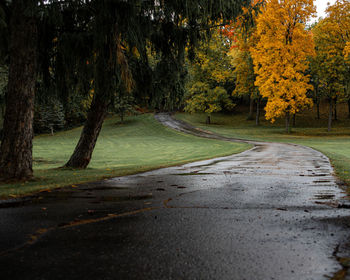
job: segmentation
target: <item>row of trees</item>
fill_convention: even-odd
[[[77,145],[65,167],[84,168],[88,165],[105,117],[110,107],[114,105],[118,107],[122,103],[121,99],[131,92],[140,102],[151,103],[156,107],[170,110],[178,107],[184,93],[185,61],[186,53],[193,59],[194,49],[202,39],[202,34],[211,29],[215,22],[227,23],[235,19],[241,12],[241,8],[250,4],[250,0],[233,0],[221,1],[205,0],[193,1],[183,0],[155,1],[132,0],[128,1],[118,0],[8,0],[0,2],[0,64],[8,67],[9,71],[5,102],[6,108],[3,127],[3,135],[0,150],[0,180],[21,180],[33,177],[32,158],[33,119],[35,107],[35,98],[49,102],[50,98],[59,100],[63,108],[56,108],[66,114],[71,101],[83,96],[82,100],[88,100],[88,110],[84,127]]]
[[[331,130],[333,110],[338,100],[348,100],[350,114],[350,62],[349,58],[350,40],[350,2],[346,0],[337,0],[334,5],[328,7],[326,18],[320,20],[311,27],[305,25],[316,12],[313,0],[270,0],[264,1],[256,0],[251,2],[251,6],[243,8],[243,12],[237,20],[229,25],[219,28],[218,35],[211,37],[220,48],[216,47],[216,55],[221,55],[221,59],[210,56],[210,44],[206,51],[206,59],[222,73],[228,73],[228,77],[220,83],[230,83],[235,87],[228,92],[235,96],[248,96],[250,100],[250,112],[248,118],[251,118],[254,100],[257,104],[256,124],[259,124],[260,108],[259,104],[262,99],[266,102],[266,118],[274,122],[276,118],[284,117],[286,121],[286,132],[290,131],[290,118],[303,109],[309,108],[316,102],[319,117],[319,105],[321,100],[327,99],[329,103],[329,118],[328,129]],[[210,109],[204,110],[198,104],[196,96],[191,94],[188,99],[185,109],[189,111],[199,110],[211,113]],[[199,74],[198,68],[203,68],[207,64],[203,58],[190,67]],[[206,107],[219,111],[224,107],[206,105]],[[223,103],[218,95],[214,102]],[[207,77],[203,76],[200,82],[207,81]],[[194,84],[192,79],[189,84]]]

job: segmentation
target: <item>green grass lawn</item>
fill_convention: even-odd
[[[183,120],[201,128],[229,137],[245,139],[265,141],[286,142],[299,144],[311,147],[322,152],[330,158],[338,176],[348,184],[350,184],[350,120],[348,119],[345,105],[340,105],[338,109],[339,113],[339,120],[334,123],[334,127],[331,132],[327,132],[327,121],[326,106],[322,107],[321,121],[315,118],[315,109],[303,112],[297,116],[296,123],[296,127],[292,128],[292,133],[286,135],[283,120],[280,120],[273,124],[261,118],[261,125],[257,127],[254,121],[250,121],[246,120],[246,114],[241,112],[229,115],[221,114],[215,114],[211,117],[213,122],[210,126],[205,124],[205,114],[192,114],[180,113],[176,115],[176,118]]]
[[[77,170],[57,169],[66,163],[73,151],[80,135],[81,128],[58,133],[53,136],[49,135],[43,135],[35,137],[33,151],[35,180],[19,184],[8,184],[0,186],[0,198],[13,197],[43,190],[49,190],[57,187],[73,185],[84,182],[93,181],[117,176],[121,176],[163,167],[237,153],[249,148],[249,145],[200,138],[174,131],[158,123],[151,114],[127,118],[125,124],[120,124],[116,118],[111,118],[106,120],[97,143],[89,168],[85,170]]]

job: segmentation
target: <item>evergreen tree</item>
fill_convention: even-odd
[[[26,179],[32,177],[33,173],[32,168],[32,149],[33,127],[34,97],[34,91],[36,79],[37,51],[37,40],[38,36],[37,21],[38,0],[13,0],[11,3],[12,12],[9,26],[11,31],[9,45],[10,54],[9,55],[10,60],[8,84],[6,100],[6,110],[3,128],[3,135],[0,150],[0,178],[4,180],[19,179]]]
[[[95,23],[94,41],[97,42],[96,49],[95,94],[90,109],[87,120],[76,148],[66,166],[74,168],[86,168],[90,161],[105,116],[107,111],[110,99],[116,87],[115,79],[124,82],[131,80],[127,77],[129,72],[128,64],[121,49],[121,39],[125,39],[131,48],[137,46],[141,56],[145,57],[146,51],[146,41],[149,40],[155,51],[160,54],[161,60],[157,72],[169,79],[161,79],[156,91],[158,102],[162,108],[172,109],[183,92],[183,81],[182,77],[184,62],[185,49],[186,45],[194,46],[200,37],[200,31],[210,28],[211,22],[230,20],[234,19],[240,12],[243,4],[247,5],[250,1],[246,0],[212,1],[205,0],[197,1],[178,0],[166,1],[112,1],[102,0],[95,2]],[[114,59],[112,50],[115,46],[118,54]],[[112,60],[117,59],[117,64]],[[115,72],[120,74],[115,76]]]
[[[156,68],[154,81],[158,81],[154,98],[163,108],[170,109],[175,108],[183,93],[185,47],[189,46],[191,50],[201,37],[201,31],[208,29],[213,22],[233,20],[240,12],[242,5],[248,5],[249,0],[214,1],[210,0],[190,1],[186,0],[152,1],[133,0],[127,1],[119,0],[63,1],[13,0],[0,3],[0,31],[2,35],[10,30],[10,34],[1,41],[1,59],[5,58],[6,51],[10,60],[3,139],[0,150],[0,178],[5,179],[26,179],[32,177],[32,149],[34,102],[35,85],[37,78],[49,89],[56,88],[56,94],[66,108],[70,95],[77,92],[88,94],[93,87],[94,92],[86,123],[76,148],[66,166],[77,168],[84,168],[88,165],[108,108],[119,84],[123,83],[130,91],[130,68],[125,55],[124,44],[131,49],[136,48],[142,60],[147,64],[147,46],[151,46],[161,59]],[[11,23],[9,28],[3,28],[4,19]],[[9,20],[6,15],[12,15]]]

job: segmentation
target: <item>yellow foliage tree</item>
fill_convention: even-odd
[[[348,59],[350,55],[350,42],[347,42],[347,43],[344,49],[344,56]]]
[[[254,64],[254,68],[257,75],[255,84],[259,87],[260,94],[267,98],[266,113],[266,118],[274,122],[276,118],[285,117],[286,121],[286,131],[290,132],[290,116],[305,108],[312,105],[312,100],[306,96],[307,91],[313,89],[309,82],[309,77],[304,74],[308,67],[307,57],[314,55],[314,45],[311,33],[305,30],[305,23],[315,12],[315,7],[312,0],[267,0],[262,12],[258,17],[256,35],[258,39],[257,45],[251,49]]]
[[[253,118],[253,113],[254,101],[256,101],[257,108],[256,115],[256,124],[259,125],[260,105],[260,95],[257,86],[255,86],[255,80],[256,76],[254,72],[254,67],[251,55],[250,50],[256,43],[255,36],[253,36],[256,28],[256,18],[264,1],[261,0],[252,0],[250,6],[241,10],[243,10],[242,15],[237,18],[237,20],[224,28],[223,33],[231,41],[231,49],[229,54],[232,58],[232,61],[234,68],[233,72],[236,80],[235,87],[232,94],[236,96],[249,96],[250,102],[250,107],[249,114],[247,119],[249,120]]]
[[[318,70],[321,84],[324,88],[329,101],[329,107],[328,130],[331,131],[333,106],[336,105],[336,101],[341,97],[346,98],[349,103],[349,113],[350,111],[350,62],[347,56],[350,44],[350,2],[347,0],[337,0],[335,3],[327,8],[327,16],[316,25],[313,30],[316,46],[317,55],[315,59],[318,64]]]

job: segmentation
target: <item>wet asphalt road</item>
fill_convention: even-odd
[[[255,145],[252,149],[240,154],[98,182],[41,194],[21,201],[7,201],[0,203],[0,279],[248,279],[327,279],[336,275],[345,279],[349,262],[350,209],[341,208],[348,205],[344,198],[345,192],[338,186],[328,159],[320,153],[305,147],[285,144],[249,142]],[[162,123],[183,131],[207,137],[216,137],[171,119],[170,115],[162,114],[156,116]]]

